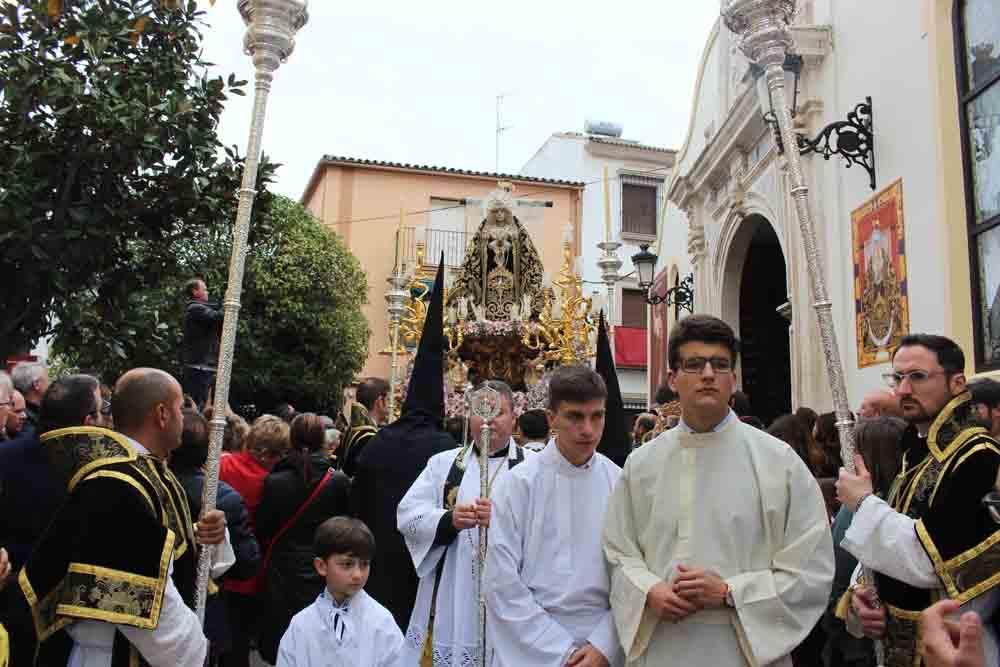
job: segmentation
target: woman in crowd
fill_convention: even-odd
[[[183,415],[184,419],[181,446],[170,454],[170,467],[184,488],[187,496],[192,517],[197,518],[201,513],[202,494],[205,476],[203,467],[208,458],[209,428],[207,420],[194,409],[185,409]],[[216,506],[225,513],[230,542],[236,558],[235,564],[227,571],[226,576],[238,579],[244,579],[254,576],[260,564],[260,553],[257,541],[250,526],[248,514],[242,498],[236,490],[221,479],[218,484]],[[225,605],[219,595],[211,595],[207,600],[205,631],[211,644],[212,664],[216,664],[219,656],[231,649],[231,634]]]
[[[828,608],[821,622],[826,634],[826,641],[823,652],[823,667],[875,667],[876,663],[871,640],[855,638],[847,632],[844,621],[836,616],[835,611],[838,603],[850,584],[851,576],[857,565],[856,559],[839,546],[851,522],[853,514],[843,505],[839,510],[833,525],[833,538],[835,554],[835,574]],[[901,458],[900,443],[907,422],[893,417],[879,417],[872,419],[863,419],[856,424],[854,434],[857,451],[861,454],[872,477],[873,487],[877,495],[886,499],[892,483],[899,470]]]
[[[776,419],[767,430],[769,434],[789,444],[815,476],[826,460],[824,454],[801,419],[791,414],[786,414]]]
[[[316,414],[306,413],[294,417],[290,428],[291,447],[286,457],[276,465],[264,482],[257,522],[258,537],[267,547],[264,566],[267,585],[267,613],[262,621],[258,649],[265,660],[274,665],[279,643],[293,616],[314,601],[326,585],[313,566],[313,539],[318,526],[330,517],[349,514],[349,480],[343,473],[332,471],[323,419]]]
[[[252,526],[263,550],[265,543],[256,527],[257,513],[265,480],[271,468],[287,453],[289,445],[289,427],[284,421],[272,415],[262,415],[253,422],[243,450],[220,458],[220,479],[233,487],[244,499]],[[223,583],[233,633],[231,650],[222,657],[221,664],[225,667],[249,667],[250,640],[255,635],[261,613],[259,596],[263,588],[263,578],[259,569],[255,576],[242,580],[230,577]]]

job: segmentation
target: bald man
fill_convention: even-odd
[[[883,416],[902,417],[902,411],[897,397],[890,391],[886,389],[877,389],[865,395],[859,409],[859,417],[865,419],[877,418]]]
[[[160,370],[143,368],[129,371],[118,380],[111,408],[119,433],[91,425],[47,431],[41,439],[50,459],[66,482],[70,498],[60,508],[22,571],[19,583],[40,631],[39,664],[90,667],[203,665],[208,644],[192,609],[198,545],[218,544],[225,539],[224,515],[218,511],[207,513],[194,527],[183,488],[166,466],[167,455],[179,446],[183,425],[181,385],[171,376]],[[48,641],[65,631],[73,642],[68,656],[60,643]],[[57,607],[41,603],[52,595],[63,602]]]

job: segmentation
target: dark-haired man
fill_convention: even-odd
[[[424,651],[431,651],[440,664],[472,664],[477,659],[480,637],[477,621],[476,569],[479,546],[479,526],[488,527],[491,519],[491,500],[481,497],[479,447],[485,444],[488,452],[488,475],[491,494],[507,479],[508,472],[525,459],[525,450],[517,445],[512,438],[514,421],[513,394],[509,386],[499,381],[489,381],[489,385],[501,395],[501,409],[491,422],[491,441],[457,448],[434,455],[398,505],[397,528],[404,538],[417,574],[420,578],[417,595],[406,634],[408,639],[400,665],[419,665]],[[482,419],[473,416],[470,421],[470,433],[478,442],[484,423]]]
[[[983,645],[988,665],[998,665],[997,637],[991,623],[1000,600],[996,562],[1000,562],[1000,529],[981,500],[993,489],[1000,466],[1000,445],[979,422],[966,384],[964,353],[954,341],[938,335],[912,334],[903,338],[893,358],[893,369],[882,376],[895,393],[908,427],[902,438],[902,468],[886,501],[874,495],[871,478],[860,457],[855,455],[856,475],[841,469],[837,486],[839,500],[855,514],[841,545],[874,573],[875,587],[855,586],[850,605],[867,636],[884,639],[888,665],[925,665],[918,633],[918,615],[939,599],[947,598],[962,604],[962,612],[975,611],[984,619]]]
[[[968,383],[974,405],[974,409],[982,424],[987,427],[994,438],[1000,438],[1000,382],[990,378],[984,378]]]
[[[530,665],[540,667],[602,667],[625,664],[610,608],[608,573],[601,546],[601,524],[594,518],[603,516],[621,469],[608,458],[596,452],[604,429],[607,389],[600,375],[585,365],[561,366],[550,377],[548,414],[558,434],[544,450],[510,472],[508,480],[496,491],[484,585],[487,605],[487,629],[495,655],[493,665],[503,667]]]
[[[538,409],[524,411],[517,419],[513,435],[516,442],[520,445],[534,452],[538,452],[545,448],[549,439],[550,430],[549,419],[545,410]]]
[[[377,431],[379,426],[388,419],[388,403],[387,399],[390,388],[389,382],[381,378],[371,377],[363,380],[358,386],[356,392],[356,401],[351,407],[350,429],[346,432],[338,459],[341,470],[350,477],[355,475],[358,458],[365,447]]]
[[[20,573],[19,586],[31,610],[40,643],[39,664],[96,667],[134,665],[202,665],[208,645],[192,608],[198,545],[219,544],[226,538],[223,512],[210,511],[194,526],[183,488],[165,464],[169,453],[180,445],[183,397],[179,383],[167,373],[153,369],[133,369],[117,380],[112,408],[118,433],[92,426],[50,430],[40,438],[49,459],[67,484],[68,500],[61,505]],[[52,653],[51,638],[64,631],[73,639],[70,655]],[[58,606],[47,603],[53,599],[61,600]],[[42,422],[48,419],[43,405]]]
[[[629,665],[675,667],[744,667],[748,665],[791,665],[790,653],[809,634],[826,607],[834,571],[833,551],[825,505],[819,488],[805,464],[785,443],[740,421],[730,408],[739,343],[729,325],[708,315],[692,315],[678,322],[670,333],[668,382],[679,395],[683,413],[678,425],[630,455],[609,504],[604,530],[604,550],[611,569],[611,604]]]
[[[41,536],[56,510],[66,497],[65,482],[59,478],[46,456],[40,437],[44,432],[73,427],[104,427],[110,414],[110,405],[101,398],[99,381],[91,375],[77,374],[61,378],[50,384],[42,399],[38,430],[23,435],[0,447],[0,543],[8,548],[13,570],[18,570],[24,563],[33,545]]]
[[[183,390],[192,398],[199,409],[203,408],[214,380],[218,360],[220,333],[220,329],[224,316],[223,310],[215,304],[209,302],[209,294],[205,281],[200,278],[194,278],[185,283],[185,294],[189,299],[185,312],[182,349],[183,377]]]

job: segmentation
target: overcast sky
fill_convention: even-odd
[[[482,2],[443,0],[418,3],[393,0],[347,3],[331,0],[312,0],[309,21],[298,35],[295,54],[278,70],[270,98],[263,151],[282,164],[275,190],[298,199],[315,165],[324,154],[492,171],[495,165],[496,96],[505,92],[501,120],[512,128],[502,135],[500,171],[516,173],[552,132],[582,130],[585,118],[608,120],[624,125],[624,138],[679,149],[686,133],[698,61],[720,4],[711,0],[672,0],[590,3],[549,0]],[[205,55],[218,73],[252,80],[252,62],[242,52],[243,25],[233,0],[217,0],[213,8],[203,1],[209,26],[205,31]],[[221,124],[222,141],[246,149],[252,86],[248,86],[248,98],[232,97]]]

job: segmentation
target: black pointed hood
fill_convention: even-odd
[[[597,451],[610,459],[619,466],[624,466],[630,448],[624,406],[604,317],[603,310],[600,315],[597,341],[595,371],[604,379],[608,393],[604,431]]]
[[[398,422],[417,419],[424,421],[431,421],[440,429],[444,419],[444,342],[443,319],[444,256],[442,252],[427,312],[405,399]]]

